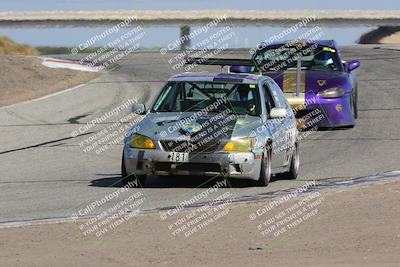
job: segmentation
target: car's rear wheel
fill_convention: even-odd
[[[287,179],[297,179],[299,170],[300,163],[299,150],[298,143],[296,143],[294,147],[294,149],[291,160],[290,164],[290,168],[288,172],[283,173],[284,178]]]
[[[127,173],[124,158],[124,153],[122,156],[121,168],[121,172],[122,182],[124,186],[132,184],[134,184],[135,180],[139,181],[138,182],[138,186],[144,187],[146,180],[147,176],[145,175],[140,175],[130,174],[130,175]]]
[[[258,185],[262,186],[266,186],[270,182],[272,174],[271,161],[271,151],[267,146],[264,151],[263,156],[262,162],[261,163],[261,167],[260,176],[258,181]]]

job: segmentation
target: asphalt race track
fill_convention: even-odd
[[[84,152],[79,143],[114,123],[130,111],[126,110],[74,137],[70,134],[90,121],[108,112],[128,99],[137,97],[148,103],[167,78],[174,73],[167,60],[174,55],[168,54],[162,56],[157,52],[139,52],[125,58],[119,62],[120,66],[82,87],[39,100],[22,103],[0,109],[0,223],[55,218],[69,218],[81,208],[119,188],[122,142],[116,145],[110,145],[108,149],[98,155],[94,151]],[[324,183],[378,174],[400,169],[400,90],[399,83],[400,63],[400,47],[388,46],[356,46],[341,48],[345,59],[360,59],[363,66],[358,70],[359,80],[359,118],[355,128],[329,131],[320,131],[311,135],[301,143],[301,175],[297,181],[279,180],[273,182],[267,187],[248,187],[236,186],[222,189],[230,192],[240,201],[256,201],[267,197],[273,193],[300,186],[307,181],[315,179]],[[129,188],[129,193],[140,191],[146,195],[146,201],[140,209],[151,210],[169,207],[205,188],[197,188],[206,180],[189,177],[175,177],[167,178],[149,177],[145,188]],[[246,56],[246,51],[235,52],[234,56]]]

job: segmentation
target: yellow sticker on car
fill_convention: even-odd
[[[305,100],[305,72],[301,72],[301,78],[299,94],[297,97],[296,92],[296,72],[294,71],[285,71],[283,74],[283,83],[282,90],[288,102],[292,108],[293,109],[303,109],[302,107],[304,106]]]
[[[323,51],[327,51],[333,53],[337,52],[336,51],[335,49],[329,47],[325,47],[324,46]]]

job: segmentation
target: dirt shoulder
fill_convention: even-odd
[[[169,266],[346,266],[397,266],[400,261],[400,234],[399,211],[400,181],[392,181],[348,189],[320,191],[320,195],[311,202],[318,211],[314,216],[308,216],[303,212],[303,222],[296,225],[291,221],[292,228],[278,236],[271,234],[264,238],[258,229],[260,221],[277,215],[300,201],[304,202],[305,197],[291,199],[283,205],[269,211],[268,216],[262,215],[254,221],[249,220],[249,215],[272,202],[233,205],[228,208],[229,213],[219,220],[191,236],[173,236],[168,226],[175,222],[171,217],[161,222],[159,214],[140,215],[131,219],[110,232],[98,238],[83,236],[79,229],[81,222],[30,226],[15,228],[0,229],[0,265],[5,266],[152,266],[156,265]],[[320,199],[320,203],[315,202]]]
[[[70,88],[88,81],[95,78],[98,74],[87,72],[76,71],[67,69],[54,69],[43,66],[40,59],[35,57],[15,56],[1,56],[0,59],[0,106],[4,106],[9,105],[23,101],[33,99],[66,89]]]
[[[400,42],[400,32],[395,32],[397,33],[394,33],[389,36],[385,37],[382,39],[380,41],[381,44],[399,44]]]

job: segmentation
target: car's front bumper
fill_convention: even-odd
[[[124,152],[125,166],[128,174],[145,175],[181,175],[204,176],[220,176],[230,178],[258,180],[261,167],[261,153],[255,153],[251,152],[243,153],[235,153],[221,152],[190,154],[189,162],[185,163],[174,163],[169,161],[170,152],[165,151],[158,149],[133,149],[128,145],[124,145]]]
[[[305,110],[300,110],[296,115],[297,120],[299,128],[312,128],[316,126],[321,127],[337,127],[353,125],[355,124],[355,120],[352,111],[349,94],[338,98],[326,99],[319,97],[316,98],[316,104],[307,105]]]

